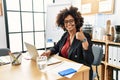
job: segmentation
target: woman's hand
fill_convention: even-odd
[[[81,42],[82,40],[82,45],[84,50],[88,50],[88,46],[89,46],[87,39],[84,34],[82,30],[82,27],[81,27],[79,32],[76,33],[76,39],[80,40]]]
[[[82,27],[81,27],[79,32],[76,33],[76,39],[80,40],[81,41],[82,41],[86,38],[82,30]]]
[[[51,53],[51,51],[49,50],[47,51],[42,53],[40,56],[45,56],[49,57]]]

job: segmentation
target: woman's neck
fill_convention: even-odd
[[[76,30],[72,30],[74,31],[69,31],[70,42],[70,46],[72,44],[74,37],[76,33]]]
[[[76,34],[76,30],[71,30],[73,31],[69,31],[70,38],[71,37],[72,37]]]

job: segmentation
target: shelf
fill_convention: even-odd
[[[120,43],[112,42],[108,42],[108,44],[115,45],[116,45],[120,46]]]
[[[105,65],[106,65],[106,62],[104,61],[100,62]]]
[[[120,66],[117,66],[107,63],[108,66],[113,67],[119,69],[120,69]]]
[[[102,43],[113,45],[117,45],[120,46],[120,43],[112,42],[114,41],[109,41],[97,40],[92,40],[93,42]]]
[[[106,41],[100,40],[91,40],[94,42],[102,43],[106,43]]]

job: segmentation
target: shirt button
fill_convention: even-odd
[[[75,58],[77,58],[77,55],[75,55]]]

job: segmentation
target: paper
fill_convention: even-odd
[[[77,69],[81,69],[79,68],[83,65],[79,63],[71,62],[63,61],[63,62],[52,66],[50,69],[47,69],[48,72],[52,72],[53,74],[61,76],[57,73],[59,72],[66,69],[72,68],[77,71],[79,70]],[[76,73],[72,73],[72,74],[64,76],[70,78]]]
[[[0,59],[0,65],[3,65],[11,63],[10,62],[10,56],[1,56]]]
[[[82,5],[82,13],[90,13],[91,11],[91,4],[90,3]]]
[[[48,59],[47,63],[48,67],[50,65],[56,64],[62,62],[62,61],[56,58],[52,57],[49,59]]]
[[[112,7],[112,0],[105,0],[107,1],[103,1],[99,2],[99,12],[111,11]]]

